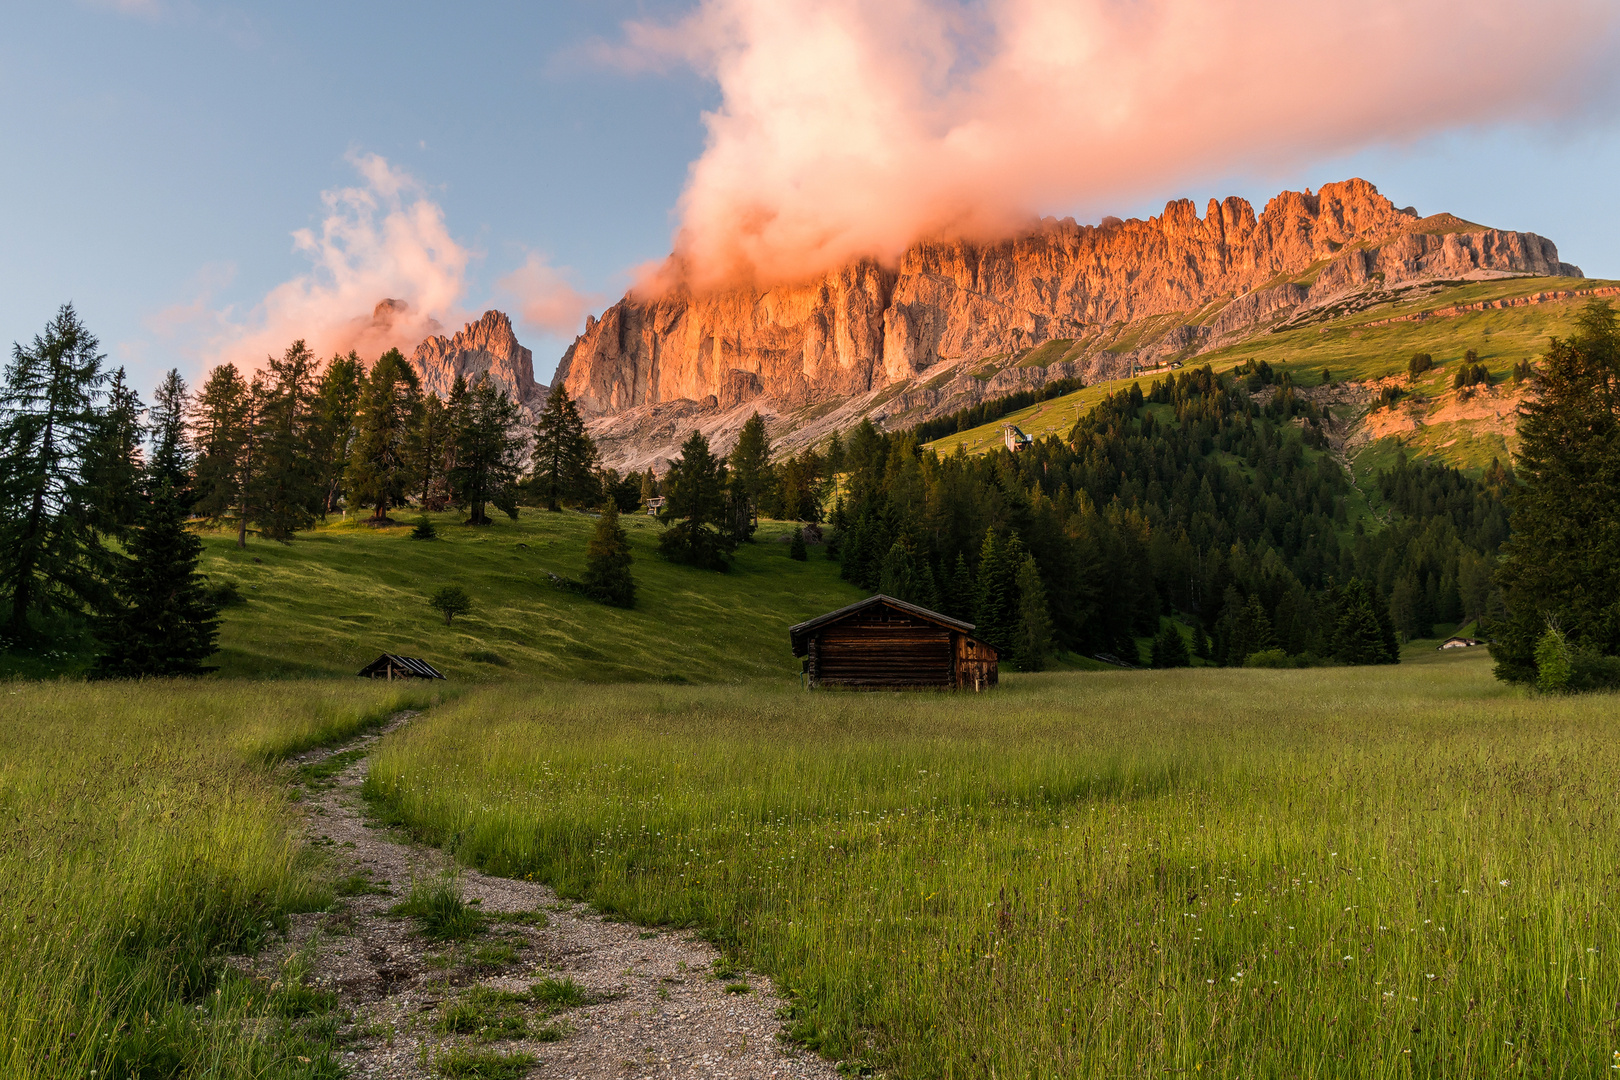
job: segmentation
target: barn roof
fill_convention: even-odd
[[[803,656],[807,650],[806,638],[821,628],[843,620],[873,606],[884,605],[940,626],[965,633],[970,633],[975,629],[975,625],[942,614],[883,594],[878,594],[790,627],[789,632],[794,655]]]
[[[418,677],[443,680],[445,677],[424,660],[393,654],[384,653],[357,673],[361,676],[368,676],[377,671],[383,671],[390,665],[399,670],[405,671]]]

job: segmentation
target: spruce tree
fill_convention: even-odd
[[[770,445],[763,419],[756,410],[745,424],[728,459],[731,488],[738,517],[733,528],[741,539],[751,541],[758,518],[760,499],[770,480]]]
[[[301,338],[288,347],[281,357],[267,357],[264,386],[255,415],[252,516],[262,536],[287,544],[295,534],[312,526],[321,509],[325,493],[318,460],[312,452],[319,421],[317,394],[317,359]]]
[[[669,526],[660,538],[660,552],[671,561],[712,569],[726,569],[735,543],[721,528],[727,509],[725,463],[712,454],[707,439],[697,430],[683,444],[681,457],[672,462],[662,482],[667,502],[658,517]]]
[[[1496,577],[1506,609],[1490,627],[1499,678],[1531,683],[1537,679],[1536,648],[1550,620],[1556,622],[1572,650],[1603,655],[1620,655],[1620,323],[1607,301],[1593,301],[1580,316],[1576,333],[1568,340],[1554,340],[1532,377],[1531,395],[1519,414],[1519,453],[1513,467],[1520,484],[1508,494],[1513,533],[1502,547]]]
[[[216,651],[218,609],[197,569],[202,550],[201,540],[184,527],[189,509],[171,481],[152,469],[146,479],[156,487],[144,498],[139,525],[126,545],[127,557],[119,558],[112,582],[112,599],[97,624],[96,635],[102,647],[94,669],[96,677],[197,676],[207,671],[202,662]]]
[[[398,349],[389,349],[374,366],[363,389],[345,485],[354,506],[372,506],[372,525],[388,524],[387,512],[391,507],[404,505],[414,477],[411,470],[410,451],[412,434],[418,424],[422,407],[420,381]]]
[[[107,393],[107,401],[83,453],[83,487],[82,504],[78,509],[102,535],[125,539],[134,528],[141,510],[143,474],[143,428],[141,419],[144,409],[134,389],[127,384],[124,368],[119,368],[112,374]]]
[[[533,445],[531,485],[536,495],[549,510],[558,511],[564,503],[593,503],[599,493],[595,475],[597,460],[596,448],[585,431],[583,422],[560,382],[550,393],[535,428]]]
[[[1052,623],[1048,608],[1046,591],[1034,556],[1026,556],[1018,570],[1016,581],[1019,599],[1019,625],[1013,660],[1021,671],[1043,671],[1051,649],[1052,635]]]
[[[99,596],[98,570],[105,554],[99,537],[74,507],[84,501],[83,453],[103,423],[97,407],[100,386],[105,382],[99,344],[68,303],[27,348],[15,344],[0,393],[0,597],[8,606],[5,635],[14,642],[33,638],[30,616],[55,610],[78,614]]]
[[[987,532],[981,549],[975,599],[976,625],[975,636],[996,648],[1001,655],[1015,662],[1022,614],[1019,605],[1018,574],[1024,559],[1023,546],[1016,535],[1003,540],[992,530]]]
[[[490,521],[485,509],[488,504],[511,506],[515,512],[515,503],[505,497],[519,479],[524,439],[518,427],[518,408],[504,391],[485,376],[467,393],[463,406],[458,410],[454,436],[457,454],[456,464],[449,474],[450,485],[457,503],[469,507],[468,525],[488,525]]]
[[[587,549],[586,567],[582,580],[588,595],[604,604],[630,609],[635,603],[635,582],[630,570],[633,561],[627,535],[621,525],[619,512],[615,504],[609,502],[604,508]]]
[[[1340,662],[1353,665],[1368,665],[1389,662],[1384,637],[1370,593],[1359,579],[1353,579],[1339,591],[1339,607],[1333,642],[1333,656]]]
[[[168,485],[189,512],[194,498],[191,475],[193,458],[188,417],[190,402],[188,387],[176,369],[170,369],[156,390],[149,414],[148,430],[151,452],[147,468],[147,487],[152,490],[164,484]]]
[[[794,529],[790,542],[789,557],[796,561],[807,561],[808,554],[803,527]]]
[[[1185,641],[1173,622],[1167,620],[1153,641],[1151,655],[1151,666],[1156,669],[1161,669],[1190,666],[1190,659]]]
[[[881,593],[931,610],[939,608],[939,599],[933,573],[925,558],[918,555],[914,544],[909,539],[900,538],[893,543],[881,562],[879,589]]]

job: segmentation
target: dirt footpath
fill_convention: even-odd
[[[330,912],[295,917],[287,942],[254,965],[265,974],[286,973],[289,956],[312,988],[338,994],[337,1012],[352,1015],[351,1037],[338,1056],[354,1077],[420,1078],[458,1075],[557,1078],[674,1076],[820,1078],[838,1076],[832,1064],[778,1042],[780,1000],[765,977],[716,969],[717,951],[688,932],[651,931],[601,920],[582,905],[562,903],[547,886],[462,871],[458,887],[478,929],[453,940],[434,940],[420,920],[388,912],[412,894],[413,883],[443,884],[449,861],[438,851],[417,846],[365,819],[359,794],[369,746],[413,714],[402,714],[389,727],[335,750],[312,753],[299,760],[310,841],[330,852],[346,892]],[[341,769],[320,777],[321,762]]]

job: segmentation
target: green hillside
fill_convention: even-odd
[[[1411,298],[1279,332],[1263,331],[1242,342],[1188,358],[1186,362],[1226,370],[1252,357],[1290,374],[1297,386],[1318,386],[1325,367],[1335,382],[1372,380],[1403,374],[1413,353],[1428,352],[1438,367],[1424,383],[1438,405],[1413,431],[1354,441],[1349,453],[1360,476],[1392,460],[1403,446],[1413,457],[1430,458],[1476,472],[1511,450],[1511,423],[1496,418],[1448,420],[1439,400],[1450,374],[1444,367],[1473,348],[1498,382],[1520,361],[1539,357],[1550,337],[1567,335],[1586,300],[1578,297],[1522,306],[1435,316],[1418,321],[1389,321],[1465,305],[1511,300],[1542,292],[1609,287],[1613,282],[1576,279],[1523,278],[1421,290]],[[1014,423],[1032,437],[1067,436],[1076,421],[1107,395],[1139,381],[1145,385],[1160,374],[1149,370],[1136,378],[1108,381],[1010,414],[993,422],[928,444],[943,454],[960,447],[979,454],[1002,445],[1002,427]],[[1361,421],[1366,408],[1340,409],[1346,419]]]
[[[723,681],[764,676],[794,678],[799,668],[787,645],[787,626],[865,595],[839,579],[839,566],[813,547],[808,562],[792,561],[781,538],[792,526],[763,522],[754,544],[743,545],[729,574],[672,565],[655,554],[659,527],[646,516],[624,518],[634,552],[639,604],[629,611],[608,607],[554,587],[547,572],[578,578],[595,518],[577,512],[552,513],[524,508],[519,519],[481,528],[463,527],[456,513],[435,516],[439,539],[414,542],[405,527],[380,530],[338,522],[301,535],[289,546],[254,540],[246,551],[236,549],[233,535],[208,534],[202,568],[213,582],[234,581],[246,602],[225,609],[217,663],[225,676],[349,675],[384,651],[422,656],[455,680],[486,680],[518,675],[605,681]],[[444,584],[460,584],[473,596],[474,609],[447,627],[425,599]]]

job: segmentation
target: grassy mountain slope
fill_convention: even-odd
[[[1400,449],[1476,472],[1512,450],[1515,396],[1504,382],[1516,362],[1541,356],[1549,337],[1569,334],[1586,299],[1581,297],[1450,314],[1453,307],[1520,300],[1544,292],[1598,289],[1614,282],[1574,279],[1520,278],[1412,290],[1401,299],[1342,315],[1326,309],[1319,320],[1285,329],[1282,323],[1238,343],[1185,359],[1189,363],[1225,370],[1253,357],[1291,375],[1297,386],[1318,387],[1325,367],[1335,383],[1352,383],[1347,393],[1335,394],[1334,415],[1350,427],[1343,449],[1360,477],[1391,461]],[[946,454],[961,446],[973,454],[1002,446],[1002,427],[1011,422],[1032,436],[1067,435],[1075,422],[1107,394],[1159,376],[1149,370],[1135,378],[1110,381],[1021,410],[992,423],[940,439],[929,445]],[[1397,381],[1404,390],[1407,361],[1417,351],[1432,354],[1437,368],[1414,387],[1424,400],[1403,403],[1381,420],[1367,409],[1382,380]],[[1494,379],[1491,391],[1460,395],[1450,389],[1451,365],[1473,348]]]
[[[713,573],[670,564],[656,555],[658,528],[648,517],[625,516],[640,593],[635,610],[609,608],[553,586],[547,572],[578,578],[595,519],[579,513],[549,513],[525,508],[520,519],[477,529],[461,526],[459,514],[435,515],[439,539],[413,542],[406,527],[381,530],[340,522],[301,535],[291,546],[256,541],[240,552],[229,535],[208,534],[202,569],[214,581],[235,581],[247,601],[225,611],[216,663],[227,676],[349,675],[384,651],[424,657],[454,680],[483,680],[522,675],[604,681],[723,681],[762,676],[794,679],[799,665],[788,648],[787,626],[863,596],[838,577],[838,566],[813,547],[808,562],[794,562],[780,539],[792,526],[763,522],[755,544],[744,545],[730,573]],[[473,596],[474,609],[448,626],[425,602],[435,588],[458,583]]]

